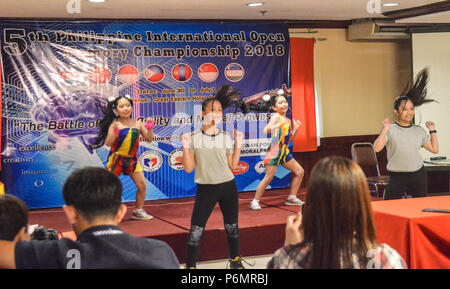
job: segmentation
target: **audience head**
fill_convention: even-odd
[[[20,241],[29,240],[30,238],[27,232],[28,226],[28,209],[26,205],[23,201],[18,198],[11,195],[0,196],[0,240],[11,241]]]
[[[309,182],[303,216],[302,224],[305,242],[313,244],[313,252],[310,263],[312,268],[351,268],[353,264],[352,253],[356,254],[359,260],[366,260],[367,251],[377,246],[377,237],[371,205],[371,200],[365,175],[360,167],[349,159],[341,157],[328,157],[319,161],[313,168]]]
[[[103,168],[95,167],[87,167],[73,172],[67,179],[63,188],[63,195],[65,202],[64,209],[75,229],[76,225],[81,218],[83,222],[87,223],[110,222],[119,223],[127,209],[121,204],[122,200],[122,184],[117,176]],[[76,233],[82,233],[78,231],[75,230]]]

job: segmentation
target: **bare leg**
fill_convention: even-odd
[[[129,176],[131,177],[135,184],[137,188],[136,199],[136,207],[137,209],[141,209],[144,207],[144,203],[146,194],[146,187],[145,178],[143,172],[139,172],[135,173],[130,173]]]
[[[266,172],[265,176],[261,182],[259,184],[255,193],[254,199],[256,200],[260,200],[260,199],[264,193],[267,187],[271,182],[276,172],[277,168],[276,166],[271,165],[267,165],[265,168]]]
[[[300,187],[302,180],[304,176],[304,170],[301,166],[295,159],[291,159],[291,160],[284,164],[282,166],[289,170],[293,173],[293,175],[291,183],[290,196],[296,196]]]

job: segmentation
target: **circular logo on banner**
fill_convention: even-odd
[[[264,161],[260,161],[257,163],[256,164],[254,168],[256,172],[260,174],[265,172],[265,166]]]
[[[205,82],[212,82],[216,80],[219,74],[218,68],[213,64],[211,63],[203,63],[198,69],[198,75],[201,80]]]
[[[144,73],[147,80],[152,83],[157,83],[163,80],[165,76],[165,74],[164,69],[160,66],[156,64],[152,64],[152,65],[147,66]]]
[[[131,84],[135,82],[139,79],[139,73],[136,67],[132,65],[125,65],[121,67],[118,72],[118,78],[122,83],[127,84]]]
[[[183,156],[182,149],[175,149],[169,154],[168,159],[169,165],[175,170],[183,170],[184,168],[182,161],[183,160]]]
[[[93,83],[102,84],[109,82],[112,76],[111,70],[103,66],[96,66],[93,71],[89,74],[89,78]]]
[[[227,65],[225,69],[225,75],[228,80],[232,82],[236,82],[240,81],[243,77],[245,73],[244,69],[240,64],[236,63],[232,63],[228,65]]]
[[[232,170],[232,171],[234,175],[238,175],[243,174],[248,171],[249,167],[249,166],[246,162],[240,161],[238,164],[236,169]]]
[[[191,67],[186,64],[182,63],[174,66],[172,70],[172,76],[176,81],[183,82],[188,81],[192,76],[192,71]]]
[[[140,163],[144,171],[151,172],[153,172],[157,170],[161,167],[163,163],[163,159],[161,154],[159,152],[152,150],[148,150],[146,151],[140,155],[139,160]]]

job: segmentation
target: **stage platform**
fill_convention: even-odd
[[[241,256],[254,256],[272,254],[284,244],[286,217],[301,211],[299,206],[284,206],[284,201],[290,189],[273,189],[266,192],[260,203],[263,209],[258,211],[249,210],[249,204],[255,192],[245,192],[239,193],[239,224],[241,240]],[[145,201],[145,210],[156,218],[146,221],[131,220],[131,213],[134,208],[134,203],[126,203],[128,211],[120,226],[125,232],[140,237],[160,239],[168,243],[175,252],[181,264],[185,262],[185,247],[190,225],[190,220],[194,203],[194,197],[185,198],[149,201]],[[217,204],[208,221],[201,245],[198,261],[204,261],[228,258],[228,247],[220,208]],[[29,224],[37,224],[60,231],[66,237],[75,238],[70,225],[61,207],[49,209],[35,210],[30,211]],[[301,189],[298,196],[301,200],[305,200],[305,189]]]

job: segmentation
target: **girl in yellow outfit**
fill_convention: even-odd
[[[290,193],[285,201],[285,205],[298,206],[304,203],[296,196],[302,181],[304,174],[304,170],[300,165],[293,157],[288,147],[289,143],[293,140],[301,123],[297,120],[294,120],[292,131],[291,120],[285,116],[289,106],[284,94],[278,94],[271,97],[270,102],[270,108],[275,112],[268,123],[263,130],[265,134],[271,133],[273,137],[264,161],[266,174],[262,181],[258,185],[254,198],[250,204],[250,210],[260,210],[259,200],[263,195],[266,188],[271,182],[276,172],[279,164],[293,173],[291,185]]]

